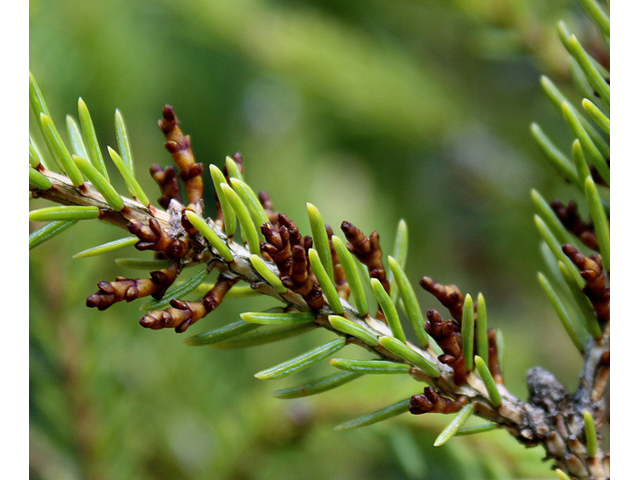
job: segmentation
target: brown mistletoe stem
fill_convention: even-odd
[[[202,178],[203,166],[199,163],[195,163],[191,147],[190,137],[184,135],[178,125],[178,120],[173,109],[170,105],[165,105],[162,112],[163,117],[158,123],[160,128],[165,135],[166,140],[165,147],[171,154],[175,162],[179,169],[181,177],[185,184],[189,204],[196,205],[201,201],[203,192],[203,182]]]
[[[160,188],[161,192],[161,196],[158,200],[158,203],[165,209],[167,209],[172,199],[182,203],[179,191],[179,187],[176,169],[172,166],[169,166],[164,169],[157,164],[153,164],[150,168],[150,173]]]

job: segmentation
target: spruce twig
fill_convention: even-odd
[[[223,169],[210,166],[217,199],[214,219],[205,216],[203,166],[195,161],[188,136],[183,135],[172,107],[165,105],[159,125],[176,167],[151,166],[150,172],[160,188],[159,210],[150,203],[135,177],[131,143],[120,111],[115,116],[118,151],[107,149],[133,199],[119,195],[109,180],[86,104],[79,99],[80,127],[68,116],[67,127],[73,148],[69,150],[58,133],[36,81],[30,74],[30,104],[53,161],[47,164],[30,137],[30,192],[33,197],[52,201],[61,205],[32,211],[29,219],[50,222],[30,236],[30,249],[78,222],[98,218],[135,234],[135,249],[152,251],[155,258],[137,263],[151,269],[148,278],[124,278],[98,283],[99,291],[87,298],[87,305],[102,310],[117,302],[152,296],[140,324],[151,329],[174,328],[179,334],[217,308],[225,297],[242,297],[255,292],[273,297],[282,305],[264,312],[244,312],[239,321],[187,339],[187,345],[209,345],[218,349],[241,348],[275,342],[322,327],[340,337],[256,375],[260,379],[274,379],[290,375],[328,358],[347,344],[357,345],[377,357],[370,360],[333,359],[328,362],[342,372],[273,393],[276,398],[292,398],[321,393],[367,374],[403,374],[427,384],[423,392],[337,427],[342,430],[367,425],[404,412],[452,414],[453,420],[435,442],[439,446],[454,437],[472,414],[488,420],[489,426],[465,432],[502,428],[526,445],[542,445],[555,462],[561,478],[608,478],[608,456],[602,453],[596,429],[605,422],[604,394],[609,372],[609,249],[609,212],[601,188],[610,185],[610,148],[602,132],[609,134],[610,123],[605,112],[610,97],[609,76],[561,22],[558,31],[583,88],[594,87],[582,105],[601,130],[597,130],[545,76],[541,85],[575,137],[569,157],[556,147],[536,124],[530,130],[552,165],[577,188],[589,207],[590,220],[580,220],[575,203],[547,202],[535,191],[531,193],[537,210],[535,223],[547,246],[556,278],[564,283],[558,292],[541,273],[538,280],[584,360],[578,389],[572,395],[548,372],[536,367],[527,374],[528,401],[519,400],[508,391],[502,376],[504,348],[499,331],[488,328],[485,299],[479,294],[477,304],[454,285],[442,285],[424,276],[419,285],[437,298],[453,318],[444,320],[437,311],[429,309],[424,320],[411,279],[406,272],[407,228],[401,220],[386,274],[378,233],[367,236],[347,220],[341,224],[346,244],[325,224],[315,206],[307,204],[312,237],[304,236],[289,216],[275,212],[266,192],[255,193],[243,178],[244,164],[240,153],[226,158]],[[591,0],[581,1],[605,37],[609,37],[609,17]],[[396,304],[399,297],[417,343],[405,336]],[[129,239],[80,252],[79,257],[101,253],[132,243]],[[362,277],[369,282],[380,309],[371,316]],[[574,247],[572,234],[598,253],[587,256]],[[177,280],[187,268],[198,264],[202,269],[185,281]],[[213,269],[219,271],[214,285],[203,283]],[[180,197],[179,181],[186,187],[186,203]],[[184,300],[185,295],[198,295],[201,300]],[[561,296],[569,292],[571,307]],[[236,235],[236,219],[243,235]]]

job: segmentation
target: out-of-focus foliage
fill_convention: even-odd
[[[543,72],[561,86],[569,81],[568,60],[554,31],[560,17],[589,45],[597,49],[597,38],[575,2],[520,0],[303,1],[125,0],[30,0],[30,68],[44,92],[54,121],[62,127],[65,113],[74,113],[78,95],[89,105],[101,144],[115,146],[113,117],[116,106],[126,118],[137,170],[147,192],[156,190],[145,170],[152,163],[171,164],[156,122],[165,103],[173,105],[192,141],[197,161],[222,166],[225,156],[240,150],[245,159],[245,178],[257,190],[269,190],[275,207],[306,227],[306,202],[312,202],[335,229],[346,219],[365,231],[378,230],[384,250],[390,251],[398,218],[405,217],[411,234],[407,273],[415,283],[423,274],[486,297],[490,324],[502,328],[506,342],[506,380],[512,392],[526,397],[523,379],[527,368],[539,364],[571,383],[577,374],[580,360],[535,281],[541,263],[528,190],[534,186],[549,199],[566,189],[530,140],[528,124],[535,119],[562,145],[569,145],[571,135],[540,89],[538,79]],[[416,393],[417,385],[389,378],[359,380],[330,393],[297,401],[274,400],[268,392],[307,380],[329,366],[320,365],[292,379],[261,382],[252,375],[332,337],[326,332],[250,350],[234,352],[186,348],[174,332],[144,330],[136,323],[142,314],[134,305],[119,304],[102,313],[84,306],[88,285],[123,273],[103,258],[71,259],[73,253],[122,236],[107,224],[78,234],[71,230],[31,252],[30,342],[31,474],[35,479],[128,479],[521,478],[551,475],[539,450],[524,450],[502,431],[455,439],[436,450],[431,444],[448,419],[404,415],[386,423],[351,432],[335,432],[331,426]],[[264,305],[260,299],[228,300],[197,327],[202,332]],[[419,299],[424,309],[437,307],[425,292]],[[133,248],[109,258],[137,255]]]

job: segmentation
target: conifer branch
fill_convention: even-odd
[[[609,141],[569,102],[548,77],[542,77],[542,88],[562,115],[575,138],[570,156],[565,154],[533,123],[532,135],[556,170],[573,185],[589,207],[590,219],[579,217],[575,200],[546,202],[535,189],[531,194],[538,213],[533,219],[542,238],[555,285],[540,272],[537,278],[584,362],[578,388],[572,395],[552,374],[536,366],[527,373],[528,400],[517,399],[507,388],[503,375],[501,335],[489,327],[486,301],[480,293],[477,302],[454,285],[441,284],[426,275],[417,283],[406,274],[407,227],[401,220],[392,255],[385,257],[377,231],[367,236],[347,219],[339,226],[346,240],[336,236],[314,205],[307,204],[311,237],[283,212],[276,212],[267,192],[256,193],[243,179],[244,162],[240,153],[226,158],[223,167],[209,166],[216,198],[213,218],[205,215],[203,165],[195,161],[189,136],[183,134],[172,106],[165,105],[158,123],[176,167],[153,164],[149,172],[160,189],[159,208],[153,207],[134,176],[133,157],[123,116],[116,110],[115,123],[119,153],[107,148],[133,199],[118,193],[109,179],[86,105],[79,99],[80,128],[70,116],[66,122],[73,148],[70,152],[57,131],[35,79],[30,75],[30,104],[52,160],[45,159],[31,137],[29,142],[30,196],[62,205],[31,211],[30,219],[51,222],[30,235],[30,249],[80,222],[98,218],[134,234],[136,250],[153,252],[154,258],[140,264],[150,270],[148,278],[124,278],[98,282],[98,291],[87,298],[87,306],[103,310],[116,303],[152,296],[139,323],[149,329],[173,328],[179,334],[218,308],[226,296],[240,298],[256,292],[279,302],[266,312],[243,312],[241,320],[186,339],[186,345],[208,345],[217,348],[241,348],[275,342],[322,327],[341,337],[255,375],[262,380],[285,377],[323,360],[340,370],[337,374],[272,393],[276,398],[296,398],[328,391],[366,374],[404,374],[423,383],[423,392],[336,427],[343,430],[368,425],[404,412],[452,414],[453,420],[435,442],[439,446],[459,434],[502,428],[526,446],[542,445],[563,479],[608,479],[608,455],[603,452],[597,430],[608,423],[604,397],[610,369],[609,210],[603,193],[610,185]],[[601,102],[582,101],[588,114],[608,135],[609,76],[561,22],[558,29],[560,39]],[[450,314],[448,320],[432,309],[423,316],[413,283],[432,294]],[[375,358],[363,360],[329,358],[347,344],[357,345]],[[582,1],[604,35],[609,36],[609,17],[591,0]],[[131,244],[131,237],[79,253],[78,257],[98,254]],[[489,427],[459,430],[471,414],[489,421]],[[406,337],[399,318],[403,311],[414,336]],[[202,269],[180,284],[180,277],[195,264]],[[574,239],[597,253],[587,255],[574,245]],[[213,270],[218,272],[214,284],[204,282]],[[367,294],[375,298],[375,308],[369,309]],[[186,203],[180,196],[180,181],[186,192]],[[185,298],[198,294],[199,300]]]
[[[243,281],[253,289],[272,296],[285,304],[288,311],[305,313],[313,323],[328,329],[375,354],[380,359],[407,366],[410,375],[437,388],[439,402],[446,401],[448,395],[481,405],[478,410],[491,420],[510,429],[519,430],[518,420],[525,416],[525,405],[503,389],[502,393],[504,401],[500,411],[496,411],[480,378],[465,370],[454,378],[454,369],[450,367],[447,355],[455,357],[457,351],[442,340],[446,352],[443,364],[432,354],[432,346],[426,340],[422,345],[406,343],[406,339],[397,340],[385,322],[376,319],[349,303],[347,295],[331,299],[334,306],[339,299],[341,308],[336,311],[324,299],[309,259],[313,242],[311,238],[303,236],[295,223],[282,213],[270,216],[276,223],[266,222],[260,227],[264,240],[260,245],[264,258],[256,269],[256,255],[249,250],[249,245],[227,237],[220,226],[210,219],[201,225],[190,208],[179,203],[176,197],[171,198],[166,212],[122,197],[124,207],[117,212],[92,185],[86,184],[76,187],[63,177],[40,167],[40,172],[52,182],[51,188],[42,190],[32,185],[30,189],[34,195],[68,205],[98,206],[100,218],[126,229],[138,237],[137,249],[154,251],[173,261],[167,268],[151,272],[148,279],[117,278],[114,282],[99,282],[99,291],[87,299],[87,305],[103,309],[118,301],[130,301],[148,295],[160,300],[186,266],[203,263],[220,272],[215,284],[200,301],[187,301],[173,297],[168,308],[147,313],[139,322],[148,329],[173,328],[180,333],[216,308],[233,285]],[[341,261],[362,261],[373,279],[381,284],[386,279],[377,233],[367,238],[354,226],[346,222],[342,225],[350,240],[346,247],[335,235],[330,245],[335,247],[335,241],[344,249]],[[203,233],[205,228],[221,240],[233,255],[226,258]],[[273,285],[260,271],[271,264],[287,291]],[[396,279],[402,280],[401,292],[411,297],[412,290],[399,267],[392,262]],[[349,291],[353,290],[353,281],[345,282],[332,254],[336,288],[348,283]],[[359,278],[358,269],[352,265],[346,278]],[[259,316],[246,314],[242,318],[253,323]],[[406,305],[412,305],[414,315],[420,315],[412,301],[407,297]],[[413,324],[421,329],[424,340],[429,337],[421,324]],[[454,411],[451,406],[443,410],[437,407],[436,411]],[[360,257],[351,257],[348,247]],[[159,184],[162,192],[164,186],[161,180]],[[245,329],[235,329],[242,334]]]

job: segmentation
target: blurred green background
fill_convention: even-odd
[[[539,288],[534,274],[543,268],[529,193],[534,186],[547,198],[571,199],[572,193],[546,163],[527,131],[535,120],[562,146],[570,146],[569,132],[538,86],[541,73],[549,75],[572,99],[567,59],[554,30],[561,17],[588,44],[594,33],[575,0],[376,0],[356,2],[333,0],[146,0],[30,0],[30,68],[44,93],[55,122],[62,129],[67,112],[77,117],[76,99],[81,96],[90,108],[102,147],[115,146],[113,114],[118,107],[127,122],[139,176],[147,193],[158,191],[146,172],[151,163],[170,164],[157,123],[163,104],[173,104],[199,163],[222,165],[225,157],[239,151],[244,155],[246,180],[257,190],[269,191],[276,210],[286,212],[307,234],[306,201],[315,204],[336,232],[344,219],[366,232],[379,231],[384,251],[390,252],[398,219],[406,219],[410,234],[408,276],[415,282],[424,275],[487,298],[490,324],[502,330],[506,341],[505,379],[511,392],[526,399],[524,376],[534,364],[550,369],[572,390],[576,385],[580,360]],[[91,224],[91,228],[75,227],[30,253],[30,472],[33,479],[419,479],[477,479],[552,478],[541,449],[526,450],[501,431],[455,439],[437,450],[430,445],[448,420],[437,415],[413,417],[408,414],[367,429],[337,433],[332,426],[419,392],[422,386],[406,378],[363,378],[335,391],[296,401],[275,400],[268,392],[310,380],[330,370],[325,364],[286,380],[258,381],[252,374],[332,338],[326,331],[273,345],[234,352],[187,347],[174,332],[141,329],[139,304],[117,304],[103,313],[83,306],[98,281],[146,273],[116,268],[113,258],[143,255],[133,249],[98,258],[71,259],[75,252],[125,236],[108,225]],[[248,301],[230,300],[189,330],[192,335],[236,320],[239,313],[273,305],[260,299]],[[418,295],[424,310],[440,306],[423,290]]]

